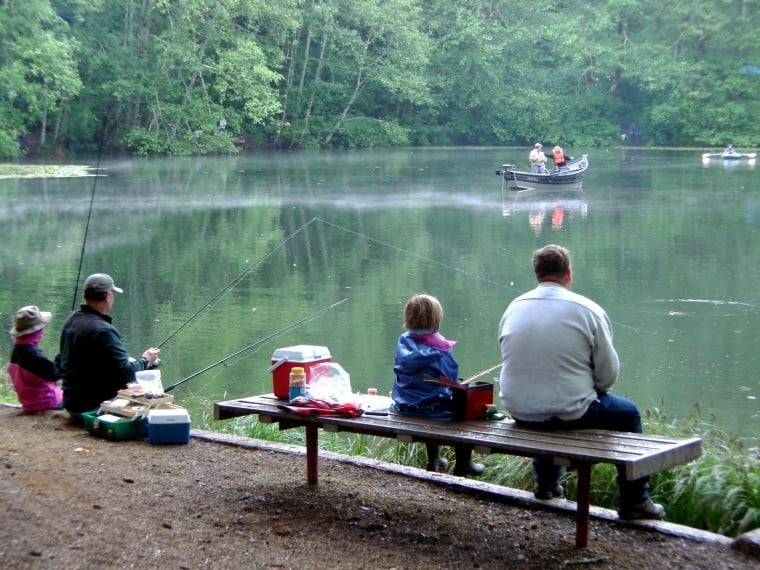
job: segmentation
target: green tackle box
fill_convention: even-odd
[[[147,421],[146,417],[132,418],[121,417],[110,413],[103,413],[99,411],[91,411],[82,414],[83,423],[88,432],[96,436],[112,440],[128,440],[146,437],[147,433]]]

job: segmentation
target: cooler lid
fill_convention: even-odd
[[[164,424],[185,423],[189,423],[190,419],[189,414],[185,408],[172,408],[170,409],[158,409],[150,410],[148,414],[148,424]]]
[[[305,362],[328,359],[331,357],[328,347],[324,346],[304,345],[298,345],[276,349],[273,354],[272,360],[281,360],[285,359],[289,362]]]

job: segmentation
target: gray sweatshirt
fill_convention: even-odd
[[[564,420],[577,419],[583,415],[599,392],[607,392],[618,378],[619,360],[613,345],[611,323],[606,313],[598,304],[555,283],[546,282],[518,297],[509,305],[500,322],[499,337],[503,364],[500,380],[500,397],[504,406],[515,419],[533,422],[542,422],[555,417]]]

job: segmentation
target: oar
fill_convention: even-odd
[[[461,384],[468,384],[477,379],[501,367],[503,363],[499,362],[499,363],[487,369],[477,373],[474,375],[469,377],[461,382]]]
[[[722,156],[722,153],[703,153],[702,156],[702,158],[718,157]]]
[[[279,330],[247,346],[224,358],[165,388],[163,392],[168,392],[180,385],[205,372],[217,366],[226,362],[231,359],[276,337],[304,323],[308,322],[345,302],[349,298],[344,298],[304,318],[294,322]]]

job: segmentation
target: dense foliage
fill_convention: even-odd
[[[760,0],[705,0],[699,3],[625,0],[591,3],[580,0],[549,0],[538,4],[513,0],[182,0],[0,0],[0,157],[30,152],[121,150],[142,155],[163,153],[177,155],[236,152],[243,144],[282,148],[412,145],[525,145],[537,140],[573,146],[614,143],[750,147],[760,143],[760,100],[760,46],[753,36],[760,23]]]

